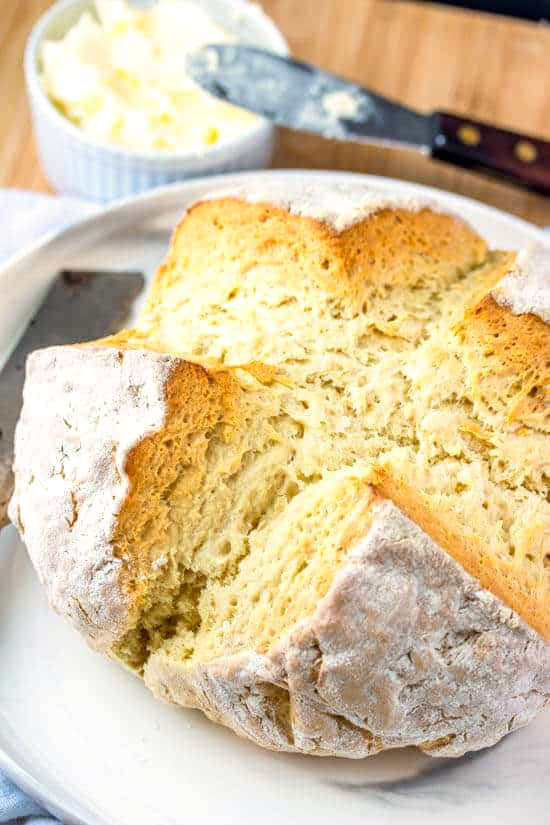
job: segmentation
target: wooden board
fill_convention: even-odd
[[[433,5],[387,0],[262,0],[262,5],[284,31],[295,55],[366,84],[372,89],[422,110],[446,109],[550,139],[550,26],[541,25]],[[478,198],[540,224],[550,224],[550,198],[433,161],[415,152],[338,143],[282,130],[274,162],[275,167],[326,168],[361,171],[430,184]],[[0,73],[2,96],[0,119],[0,185],[49,191],[35,152],[22,75],[22,57],[25,41],[33,22],[51,3],[46,0],[2,0],[0,23]]]

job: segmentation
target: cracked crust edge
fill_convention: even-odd
[[[456,756],[494,744],[510,731],[527,724],[550,699],[550,646],[511,609],[483,588],[389,500],[379,499],[371,529],[349,552],[348,559],[312,616],[299,622],[270,653],[243,651],[199,665],[174,661],[161,651],[150,658],[145,670],[145,681],[156,695],[176,704],[201,709],[208,717],[263,746],[276,750],[359,758],[390,748],[414,745],[434,756]]]
[[[124,632],[131,620],[133,600],[122,582],[126,560],[117,553],[113,540],[117,518],[129,494],[130,480],[126,471],[126,462],[134,446],[162,426],[166,411],[165,386],[177,362],[174,357],[155,353],[94,346],[61,346],[35,351],[27,360],[23,407],[15,436],[15,488],[9,507],[9,517],[18,528],[53,609],[68,618],[94,648],[105,650]],[[109,398],[117,398],[117,404],[105,404]]]

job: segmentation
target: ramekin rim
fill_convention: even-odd
[[[57,0],[35,23],[27,39],[24,55],[24,72],[28,95],[32,104],[41,107],[43,113],[71,138],[90,150],[122,159],[126,158],[138,162],[159,162],[179,164],[204,161],[215,162],[217,157],[230,155],[245,144],[266,138],[275,128],[268,120],[261,118],[241,135],[233,137],[203,151],[164,151],[149,149],[139,150],[95,140],[87,135],[76,125],[57,110],[42,86],[38,69],[38,51],[44,32],[55,17],[82,0]],[[267,24],[272,30],[270,34],[280,54],[290,54],[289,47],[283,34],[270,17],[253,0],[231,0],[247,10],[254,9],[253,14],[260,12]]]

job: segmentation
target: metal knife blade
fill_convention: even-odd
[[[360,86],[328,73],[314,66],[253,47],[228,44],[206,46],[189,56],[186,67],[195,82],[214,96],[257,113],[280,125],[303,131],[319,133],[326,137],[418,148],[429,153],[438,128],[438,117],[431,115],[425,115],[391,101]]]
[[[13,489],[13,443],[15,426],[21,410],[25,360],[30,351],[53,345],[76,343],[109,335],[119,330],[126,320],[133,302],[143,288],[144,278],[140,272],[110,272],[62,271],[55,280],[43,303],[24,333],[0,374],[0,528],[7,523],[7,508]]]
[[[228,44],[215,44],[204,47],[187,58],[187,68],[190,75],[202,88],[216,97],[258,113],[279,125],[336,139],[418,149],[435,159],[459,166],[483,171],[550,195],[550,142],[534,136],[515,132],[464,116],[442,111],[423,114],[371,92],[367,89],[308,64],[248,46]]]

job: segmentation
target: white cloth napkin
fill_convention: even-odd
[[[98,207],[90,203],[69,198],[42,195],[11,189],[2,189],[0,193],[0,264],[38,239],[63,227],[67,226],[85,216],[93,213]],[[11,825],[22,823],[29,825],[51,825],[58,821],[51,818],[31,799],[0,773],[0,823]],[[2,284],[0,278],[0,300],[2,300]]]
[[[41,237],[68,225],[97,210],[97,205],[71,198],[50,196],[13,189],[0,189],[0,264],[13,255]]]

